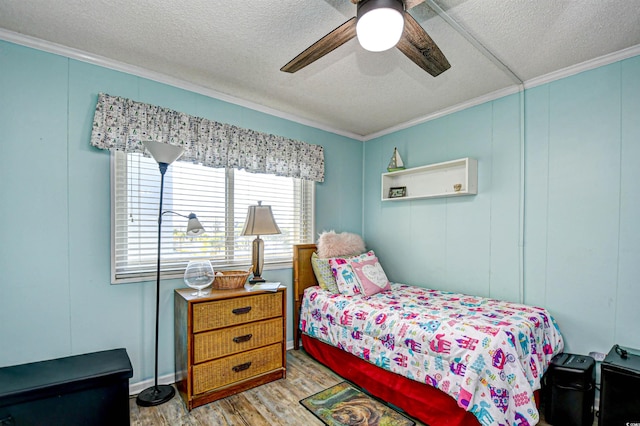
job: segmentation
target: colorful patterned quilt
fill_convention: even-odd
[[[564,343],[556,323],[545,309],[491,299],[392,283],[392,289],[369,297],[332,294],[318,287],[310,287],[305,291],[300,320],[302,332],[355,355],[378,366],[417,381],[429,384],[443,391],[455,399],[460,407],[474,414],[482,425],[536,425],[540,419],[532,392],[540,388],[540,381],[552,357],[563,350]]]

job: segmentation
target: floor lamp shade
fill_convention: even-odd
[[[183,154],[184,150],[182,147],[172,145],[160,142],[152,141],[144,141],[142,142],[146,149],[150,152],[153,157],[159,164],[163,163],[168,165],[172,163],[176,160]]]
[[[257,205],[248,206],[248,211],[244,226],[241,233],[242,236],[255,235],[256,237],[253,242],[252,248],[253,277],[249,283],[263,282],[261,275],[264,262],[264,242],[259,235],[272,235],[282,233],[276,223],[270,206],[263,206],[259,200]]]
[[[197,236],[202,234],[205,232],[204,228],[201,224],[197,217],[194,213],[190,213],[188,217],[188,223],[186,232],[187,236]]]

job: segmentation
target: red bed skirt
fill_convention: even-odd
[[[459,407],[454,399],[443,392],[433,387],[382,369],[351,354],[303,334],[302,339],[304,350],[314,358],[342,377],[364,389],[373,395],[403,410],[410,416],[430,426],[478,426],[479,423],[475,416]]]

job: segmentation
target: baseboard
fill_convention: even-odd
[[[129,388],[129,395],[134,396],[138,394],[145,389],[154,386],[155,380],[153,378],[135,383],[130,383]],[[175,383],[175,374],[172,373],[167,375],[158,377],[158,384],[162,385],[166,384],[170,385]]]
[[[153,378],[134,383],[129,383],[129,395],[134,396],[138,394],[142,391],[154,385],[155,382]],[[158,384],[174,384],[176,381],[174,373],[158,377]],[[291,340],[286,342],[286,350],[292,350],[294,347],[293,340]]]

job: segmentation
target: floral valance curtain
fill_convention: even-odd
[[[147,156],[142,140],[151,140],[181,146],[186,150],[179,160],[219,168],[234,168],[256,173],[266,173],[315,181],[324,182],[324,158],[323,147],[303,142],[192,116],[165,108],[100,93],[98,99],[93,124],[90,144],[101,149],[143,153]]]

